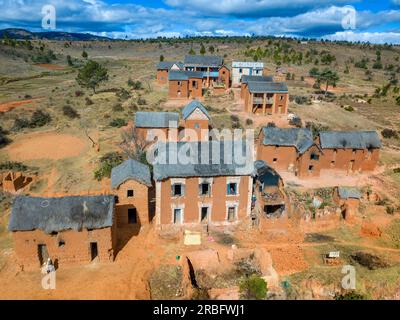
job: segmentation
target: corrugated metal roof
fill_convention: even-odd
[[[136,112],[135,117],[135,127],[140,128],[177,128],[179,121],[179,114],[175,112]]]
[[[242,75],[241,79],[242,83],[255,82],[273,82],[273,76],[265,76],[247,75]]]
[[[238,176],[251,175],[254,169],[253,160],[253,153],[252,146],[242,141],[209,141],[205,142],[196,142],[158,143],[156,147],[158,152],[157,161],[153,164],[154,172],[154,179],[158,181],[173,177],[201,177],[224,176]]]
[[[232,67],[235,68],[246,68],[263,69],[264,67],[264,63],[262,62],[249,62],[237,61],[233,61],[232,63]]]
[[[114,204],[114,195],[105,195],[103,196],[72,196],[56,198],[51,198],[24,196],[18,196],[15,200],[12,206],[11,215],[9,226],[9,231],[29,231],[38,229],[48,233],[66,230],[98,229],[112,226],[113,222]]]
[[[204,76],[204,72],[196,71],[181,71],[171,70],[168,75],[168,80],[183,81],[191,79],[189,78],[193,78],[202,79]]]
[[[266,82],[268,81],[261,82],[257,82],[252,81],[248,82],[248,88],[251,93],[286,93],[288,92],[288,88],[286,84],[287,83],[277,82]]]
[[[320,139],[321,149],[360,149],[381,148],[381,142],[377,132],[373,131],[325,131],[319,133]]]
[[[209,120],[210,118],[209,114],[204,105],[197,100],[194,100],[191,102],[183,108],[182,113],[183,119],[185,119],[186,120],[197,108],[201,110],[207,117]]]
[[[128,159],[118,166],[113,168],[111,174],[111,185],[113,189],[117,188],[124,182],[131,179],[135,180],[150,187],[152,185],[151,180],[151,176],[149,166],[139,162],[133,159]]]
[[[157,70],[170,70],[173,66],[174,65],[178,65],[176,66],[180,69],[183,69],[183,64],[182,62],[172,61],[162,61],[157,64]]]
[[[361,199],[362,196],[360,192],[357,188],[351,187],[344,187],[340,186],[342,187],[338,187],[338,193],[340,198],[343,199],[347,199],[352,198],[357,199]]]
[[[215,56],[197,55],[186,55],[184,61],[184,65],[187,67],[193,66],[202,67],[218,67],[223,65],[223,58],[219,56]]]
[[[294,146],[298,151],[301,154],[308,150],[312,146],[314,145],[312,133],[309,129],[303,128],[287,128],[267,127],[263,127],[263,136],[264,134],[263,143],[264,145],[281,146]]]

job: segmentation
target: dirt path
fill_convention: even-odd
[[[29,104],[31,104],[43,100],[43,98],[37,98],[33,99],[29,99],[18,101],[14,101],[0,104],[0,113],[2,113],[10,111],[14,109],[15,108]]]

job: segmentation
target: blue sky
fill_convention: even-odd
[[[260,35],[293,36],[323,38],[334,40],[365,41],[376,43],[393,43],[400,44],[400,0],[234,0],[67,0],[0,0],[0,28],[19,27],[35,31],[44,31],[41,26],[43,17],[42,7],[47,4],[53,5],[56,10],[56,27],[57,31],[86,32],[117,38],[145,38],[163,36],[209,35],[213,36],[236,35]],[[352,6],[355,10],[354,16],[347,6]],[[352,21],[343,25],[342,21]]]

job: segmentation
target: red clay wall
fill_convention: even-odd
[[[372,171],[375,169],[379,159],[379,149],[373,149],[371,153],[366,150],[339,149],[336,150],[336,154],[334,149],[323,149],[323,155],[321,158],[321,169],[335,169],[349,171],[351,165],[351,161],[354,161],[352,171]]]
[[[291,165],[294,171],[296,165],[297,159],[297,151],[295,147],[284,147],[266,146],[262,144],[263,136],[261,133],[260,140],[257,151],[257,160],[263,160],[271,167],[278,170],[282,170],[287,171]],[[276,161],[273,160],[276,159]]]
[[[167,83],[168,81],[168,70],[157,70],[157,82],[162,85]]]
[[[289,96],[287,93],[276,93],[278,94],[274,94],[274,108],[273,112],[276,114],[285,114],[288,112],[288,108]],[[281,96],[283,100],[279,100]]]
[[[28,231],[23,231],[13,232],[15,250],[17,257],[21,264],[28,267],[40,267],[38,252],[38,244],[45,244],[50,257],[54,263],[57,260],[59,266],[70,264],[79,263],[87,263],[91,261],[90,250],[90,242],[97,242],[98,250],[98,257],[100,262],[111,262],[114,258],[114,253],[115,243],[113,243],[112,228],[105,228],[89,231],[85,229],[80,232],[72,230],[68,230],[60,232],[56,235],[49,235],[40,230]],[[59,240],[63,240],[66,244],[62,247],[59,247]]]
[[[158,132],[163,132],[163,134],[161,135],[155,135],[157,136],[157,140],[155,141],[164,141],[169,138],[168,137],[169,133],[169,129],[167,128],[136,128],[137,131],[139,136],[144,140],[147,140],[147,135],[149,130],[153,130],[154,134],[155,134]]]
[[[211,189],[211,196],[203,196],[199,195],[199,178],[195,177],[185,179],[185,195],[181,197],[172,197],[171,192],[171,179],[165,180],[160,183],[161,187],[161,199],[156,199],[159,201],[160,211],[159,223],[164,225],[173,223],[173,216],[172,205],[184,205],[184,219],[183,223],[200,223],[200,217],[199,204],[211,204],[211,217],[210,221],[213,223],[222,223],[227,222],[227,210],[226,201],[238,201],[239,204],[237,214],[238,220],[242,220],[246,218],[247,214],[247,210],[249,203],[249,181],[250,177],[246,176],[241,176],[239,186],[239,194],[234,196],[227,195],[227,177],[214,177]]]
[[[317,177],[320,175],[321,165],[321,161],[319,160],[315,160],[311,159],[311,156],[314,152],[314,154],[319,155],[319,159],[321,159],[322,155],[318,147],[314,146],[309,149],[303,154],[299,156],[297,164],[297,174],[298,176],[303,178],[310,177]],[[310,172],[309,167],[313,165],[313,169]]]
[[[178,81],[172,80],[167,82],[169,82],[169,98],[174,99],[178,99],[182,98],[183,99],[187,99],[189,96],[189,85],[187,80],[185,81]],[[179,95],[178,96],[178,91],[181,91],[181,94]]]
[[[219,81],[223,82],[226,86],[226,89],[230,88],[230,70],[226,67],[224,66],[219,69]]]
[[[124,243],[139,233],[141,226],[146,225],[150,223],[149,198],[149,187],[134,180],[128,180],[119,186],[119,188],[115,191],[115,195],[118,196],[118,202],[115,207],[116,215],[116,219],[117,235],[119,243]],[[137,219],[137,224],[130,224],[128,218],[128,210],[136,207]],[[127,194],[128,190],[133,190],[134,194],[133,197],[128,197]]]
[[[189,78],[189,98],[201,98],[202,96],[202,79]]]
[[[189,119],[184,121],[184,128],[193,130],[195,131],[197,135],[197,139],[201,141],[206,141],[210,140],[208,139],[209,133],[208,135],[209,129],[209,121],[207,120],[201,120]],[[183,131],[183,136],[185,137],[185,133]],[[196,125],[198,125],[198,128],[196,128]],[[184,138],[181,140],[185,140],[186,139]]]

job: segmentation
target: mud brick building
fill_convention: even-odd
[[[231,71],[232,75],[232,86],[234,87],[238,87],[241,85],[243,76],[255,76],[253,77],[261,76],[263,75],[264,63],[260,62],[245,62],[235,61],[233,62],[232,63],[232,67]]]
[[[287,171],[292,172],[301,177],[314,176],[319,176],[321,167],[320,165],[321,149],[313,140],[312,134],[310,130],[305,128],[289,128],[263,127],[259,135],[259,142],[257,148],[257,159],[265,161],[268,165],[277,170]]]
[[[73,196],[57,198],[51,198],[20,196],[16,198],[12,207],[9,228],[13,235],[16,255],[21,264],[25,266],[32,266],[39,267],[50,257],[55,264],[60,266],[72,263],[86,263],[97,259],[101,262],[114,261],[114,252],[117,242],[116,228],[113,224],[114,220],[114,195],[105,196]]]
[[[162,141],[165,139],[169,139],[171,130],[177,130],[179,123],[179,113],[171,112],[136,112],[135,117],[135,127],[138,133],[144,141],[154,137],[153,140]],[[161,132],[163,134],[157,134]]]
[[[157,77],[157,82],[162,85],[168,83],[168,75],[171,70],[175,71],[182,70],[183,70],[184,67],[182,62],[174,61],[163,61],[158,63],[157,68],[157,72],[156,79]]]
[[[158,153],[160,157],[154,165],[154,178],[156,185],[156,223],[161,228],[169,226],[197,226],[202,224],[211,225],[229,225],[245,219],[250,216],[251,207],[253,162],[252,157],[252,151],[248,150],[248,154],[246,158],[245,150],[248,146],[241,141],[235,141],[233,150],[225,151],[224,144],[232,142],[209,141],[211,142],[180,142],[176,147],[160,143]],[[236,164],[234,152],[242,152],[244,158],[242,164]],[[182,163],[182,156],[179,157],[179,162],[176,161],[177,157],[183,154],[188,155],[190,161]]]
[[[350,173],[353,172],[372,171],[376,168],[379,158],[381,143],[379,136],[375,131],[327,131],[319,133],[318,142],[322,150],[323,154],[320,161],[322,169],[328,169],[343,170]]]
[[[209,135],[210,123],[211,119],[209,114],[203,104],[196,100],[194,100],[184,107],[182,111],[182,124],[183,128],[181,132],[180,131],[181,140],[188,140],[195,141],[193,140],[208,141],[209,139]],[[195,137],[191,135],[188,135],[185,129],[193,130],[193,133],[195,133]]]
[[[184,61],[184,69],[188,71],[195,71],[203,73],[203,87],[208,88],[223,85],[225,89],[230,88],[230,71],[223,63],[223,58],[219,56],[193,55],[186,55]]]
[[[149,203],[153,196],[152,182],[151,177],[150,170],[148,166],[132,159],[128,159],[118,166],[113,168],[111,174],[111,185],[112,191],[115,196],[115,220],[118,236],[119,243],[126,243],[132,236],[137,235],[140,231],[141,227],[150,223],[152,218]]]
[[[245,106],[245,110],[249,113],[266,115],[267,114],[287,114],[288,110],[289,96],[288,89],[286,84],[282,82],[257,82],[249,81],[245,90],[244,97]]]
[[[248,83],[251,82],[273,82],[274,80],[273,76],[265,76],[243,75],[241,78],[240,89],[241,87],[240,95],[241,99],[245,99],[245,97],[248,93]]]
[[[169,88],[169,99],[186,99],[203,98],[203,72],[191,71],[170,71],[168,76]]]
[[[358,210],[358,209],[362,195],[358,189],[351,187],[336,187],[333,196],[334,201],[340,206],[342,211],[341,214],[344,219],[351,219]]]
[[[257,203],[262,211],[263,215],[269,218],[272,217],[280,217],[284,213],[285,209],[285,205],[286,197],[283,189],[284,185],[282,180],[280,176],[274,169],[269,166],[262,160],[257,160],[254,165],[255,167],[254,192],[257,200]]]

